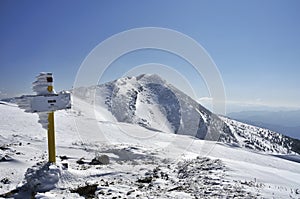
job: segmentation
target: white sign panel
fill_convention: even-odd
[[[58,93],[60,94],[46,95],[40,95],[36,96],[31,99],[31,112],[47,112],[65,109],[69,109],[71,108],[71,104],[70,93]]]
[[[27,112],[48,112],[65,109],[70,109],[71,107],[71,96],[69,92],[62,92],[57,94],[43,95],[25,95],[19,98],[16,98],[16,101],[19,107],[23,109]]]

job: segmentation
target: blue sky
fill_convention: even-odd
[[[30,1],[0,0],[0,67],[1,71],[0,86],[0,98],[15,96],[31,92],[31,83],[35,75],[42,71],[50,71],[54,73],[56,90],[68,89],[72,87],[78,69],[89,52],[101,42],[115,34],[129,29],[141,27],[162,27],[177,30],[191,37],[201,44],[211,56],[219,69],[223,79],[228,103],[231,107],[236,106],[241,110],[268,106],[277,107],[300,107],[299,77],[300,71],[300,1],[266,0],[232,1],[137,1],[85,1],[81,0],[47,1]],[[202,99],[204,104],[209,98],[206,88],[198,82],[200,91],[198,97]],[[129,58],[123,63],[130,64]],[[116,77],[111,74],[107,79]],[[119,70],[116,66],[115,73]],[[140,64],[144,61],[140,58]]]

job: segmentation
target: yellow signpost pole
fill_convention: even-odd
[[[49,114],[48,112],[48,148],[49,162],[54,163],[56,162],[55,144],[55,138],[54,121],[54,112],[50,112]]]
[[[48,113],[48,150],[49,162],[51,163],[55,163],[56,161],[55,143],[55,137],[54,120],[54,113],[53,111]],[[51,92],[53,91],[53,86],[48,86],[48,91]]]

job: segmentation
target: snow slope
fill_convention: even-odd
[[[57,153],[57,165],[46,165],[47,155],[46,132],[37,122],[39,117],[35,114],[25,113],[12,104],[0,104],[1,137],[0,135],[1,151],[0,171],[1,175],[0,190],[1,197],[28,198],[81,198],[91,196],[101,198],[112,198],[116,197],[129,198],[221,198],[229,197],[252,198],[299,198],[300,178],[300,170],[299,163],[270,155],[257,153],[237,147],[233,147],[217,142],[196,139],[192,136],[180,135],[152,130],[133,124],[99,120],[91,115],[100,114],[96,111],[90,112],[94,107],[82,101],[80,105],[68,111],[59,111],[55,113],[56,127]],[[98,154],[107,154],[110,158],[110,163],[106,165],[92,165],[88,164]],[[110,117],[109,112],[101,116]],[[82,190],[91,190],[87,194]],[[81,125],[89,128],[80,128]],[[97,125],[90,124],[95,121]],[[84,104],[84,109],[80,109]]]

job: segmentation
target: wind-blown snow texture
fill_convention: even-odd
[[[74,95],[92,104],[99,105],[106,108],[114,116],[117,121],[122,122],[136,124],[151,129],[155,129],[164,132],[186,135],[191,135],[200,139],[220,141],[225,143],[260,151],[271,153],[284,153],[300,152],[297,148],[292,147],[294,140],[275,132],[265,129],[245,124],[223,117],[219,117],[211,112],[188,96],[156,75],[141,75],[137,77],[125,77],[102,85],[84,88],[84,87],[74,90]]]

